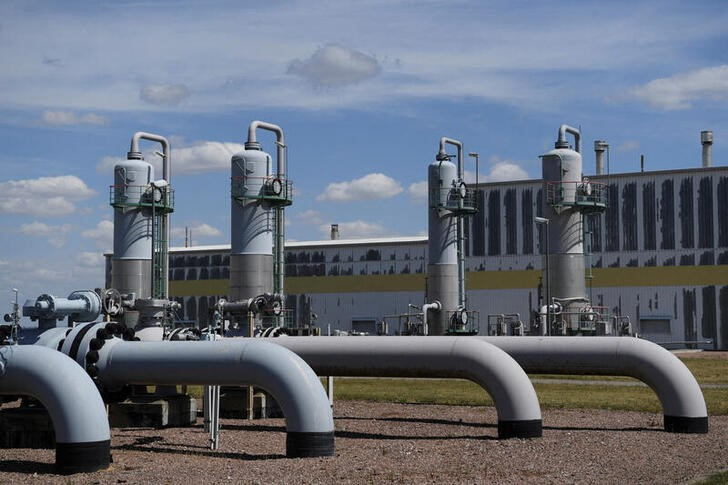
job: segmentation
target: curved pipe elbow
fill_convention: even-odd
[[[468,379],[481,385],[492,397],[498,414],[499,438],[522,437],[538,437],[542,434],[540,409],[537,397],[530,380],[518,364],[504,352],[489,344],[484,346],[481,340],[459,337],[319,337],[315,339],[304,337],[287,337],[276,342],[300,355],[320,375],[383,377],[431,377]]]
[[[110,462],[110,431],[105,406],[94,383],[82,368],[66,356],[57,351],[41,346],[16,346],[0,346],[0,360],[4,367],[0,373],[0,393],[27,395],[37,398],[47,410],[52,420],[56,438],[56,467],[59,473],[66,474],[97,471],[108,467]]]
[[[272,395],[282,408],[286,420],[287,438],[287,457],[328,456],[334,453],[334,428],[332,411],[325,391],[313,370],[299,357],[292,352],[273,343],[255,339],[229,339],[207,342],[125,342],[115,339],[112,344],[107,343],[105,350],[99,351],[98,371],[100,382],[112,388],[127,384],[168,385],[184,384],[245,386],[250,385],[264,389]]]
[[[569,133],[573,135],[575,140],[575,151],[581,154],[581,135],[580,130],[565,124],[562,124],[559,129],[558,134],[558,138],[556,144],[556,148],[568,148],[568,143],[566,139],[566,133]]]
[[[160,143],[162,145],[163,153],[163,178],[168,184],[171,183],[171,146],[169,141],[164,136],[143,132],[135,132],[131,140],[129,155],[136,154],[141,155],[139,148],[139,143],[140,139],[144,139]]]
[[[463,146],[462,142],[448,137],[443,136],[440,140],[439,145],[439,150],[436,159],[440,161],[447,159],[447,154],[445,150],[445,145],[450,144],[457,147],[457,164],[458,176],[461,181],[464,179],[463,152]]]
[[[256,131],[258,129],[262,129],[276,133],[277,155],[277,177],[281,178],[285,178],[285,139],[283,130],[280,126],[266,122],[257,120],[250,123],[248,130],[248,138],[247,143],[252,144],[257,144]]]
[[[707,407],[700,386],[688,368],[673,354],[656,344],[642,339],[627,337],[479,337],[484,340],[504,350],[520,364],[526,372],[560,374],[591,375],[617,375],[633,377],[645,383],[657,394],[663,409],[665,430],[670,432],[693,433],[706,433],[708,429]]]

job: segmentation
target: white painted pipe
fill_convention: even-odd
[[[439,301],[435,301],[431,303],[427,303],[422,306],[423,318],[423,335],[428,335],[428,313],[430,310],[435,311],[439,311],[443,308]]]
[[[286,452],[288,457],[328,456],[334,453],[334,429],[332,412],[325,390],[311,368],[294,353],[272,343],[257,339],[228,339],[216,341],[172,341],[150,342],[124,341],[109,334],[109,327],[102,323],[79,326],[67,335],[61,350],[68,352],[96,378],[103,389],[113,392],[127,385],[179,385],[254,386],[267,390],[280,405],[286,420],[287,435]]]
[[[663,408],[665,431],[679,433],[708,433],[707,409],[701,389],[695,378],[685,365],[671,353],[658,345],[642,339],[626,337],[478,337],[479,340],[495,345],[509,354],[528,373],[607,375],[629,376],[640,380],[649,386],[657,395]]]
[[[52,420],[56,439],[56,469],[60,475],[95,471],[107,468],[110,462],[110,431],[104,404],[91,378],[69,358],[54,350],[40,346],[14,346],[0,346],[0,394],[29,395],[39,400],[47,410]]]
[[[542,435],[541,414],[537,396],[528,377],[517,363],[504,352],[494,346],[474,338],[439,336],[432,337],[378,336],[374,337],[280,337],[276,343],[295,352],[320,375],[351,376],[449,378],[467,379],[475,382],[485,389],[493,399],[498,415],[498,438],[519,437],[523,438],[538,437]]]

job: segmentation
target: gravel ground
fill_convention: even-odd
[[[728,467],[728,416],[710,417],[710,432],[706,435],[680,435],[661,432],[662,416],[658,414],[593,410],[547,410],[543,412],[544,436],[538,440],[497,440],[495,408],[483,407],[373,403],[339,401],[335,403],[336,453],[332,458],[285,459],[285,428],[282,418],[251,421],[222,420],[221,449],[213,452],[207,448],[207,436],[200,425],[182,429],[112,429],[113,464],[109,470],[66,477],[53,474],[54,451],[50,450],[0,450],[0,483],[203,483],[235,482],[256,483],[380,483],[384,482],[451,483],[493,482],[508,483],[670,483],[687,482]]]

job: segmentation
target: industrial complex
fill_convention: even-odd
[[[114,244],[103,289],[71,291],[67,297],[42,294],[23,303],[22,314],[38,322],[35,345],[18,345],[18,307],[0,329],[0,395],[32,396],[45,406],[55,428],[56,468],[63,473],[91,472],[109,467],[111,446],[106,404],[112,417],[125,412],[124,426],[142,426],[148,414],[171,414],[172,406],[180,410],[176,422],[164,421],[160,426],[187,426],[196,419],[196,401],[177,385],[203,385],[204,424],[211,450],[218,449],[222,387],[248,387],[247,416],[253,415],[255,387],[265,389],[285,416],[286,457],[327,457],[336,453],[331,388],[327,394],[317,376],[412,377],[468,379],[481,387],[493,398],[498,439],[542,437],[542,407],[528,373],[630,376],[648,385],[659,398],[665,432],[706,434],[709,428],[706,403],[696,377],[665,346],[725,349],[728,341],[728,288],[723,271],[728,260],[728,169],[711,167],[708,139],[703,169],[616,175],[601,172],[605,142],[596,142],[597,174],[584,177],[581,131],[566,124],[559,126],[553,150],[541,155],[543,180],[468,185],[465,180],[465,150],[461,141],[443,136],[427,167],[428,237],[355,240],[338,239],[336,226],[329,241],[285,244],[285,209],[295,201],[287,167],[284,129],[270,122],[252,121],[243,150],[232,155],[230,185],[231,245],[169,249],[169,215],[174,209],[172,149],[165,136],[135,132],[125,159],[116,162],[108,198],[114,213]],[[163,175],[159,179],[139,149],[142,139],[162,145]],[[267,153],[256,137],[259,129],[275,133],[276,158]],[[31,432],[28,414],[16,415],[22,448]],[[46,410],[28,405],[36,415]],[[150,396],[145,386],[158,386]]]
[[[671,348],[728,349],[728,167],[707,166],[664,171],[587,175],[593,187],[606,187],[605,211],[584,214],[584,270],[586,291],[593,305],[609,310],[611,331],[615,330],[614,316],[622,317],[617,325],[629,326],[629,332]],[[331,240],[285,243],[286,308],[291,309],[290,325],[319,327],[324,331],[364,332],[372,335],[405,333],[410,305],[422,307],[427,286],[428,237],[339,239],[336,227]],[[544,183],[540,179],[478,184],[476,213],[465,220],[466,294],[469,310],[478,311],[480,335],[529,333],[536,312],[546,298],[543,277],[546,227],[534,219],[544,214]],[[230,245],[170,248],[170,294],[181,304],[180,319],[209,325],[213,307],[219,299],[230,295]],[[509,315],[505,331],[497,325],[499,315]],[[107,281],[110,277],[111,261],[108,254]]]

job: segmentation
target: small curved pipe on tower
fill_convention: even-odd
[[[439,301],[435,301],[431,303],[427,303],[422,306],[423,318],[423,335],[428,335],[428,312],[431,310],[435,311],[439,311],[443,308]]]
[[[56,441],[56,471],[61,474],[70,474],[95,471],[108,468],[110,461],[110,431],[105,406],[94,383],[85,372],[66,356],[56,351],[40,346],[13,346],[0,346],[0,394],[29,395],[39,400],[47,410],[53,423]]]
[[[642,339],[627,337],[551,337],[481,337],[477,339],[494,345],[505,351],[528,373],[595,375],[616,375],[633,377],[645,383],[657,394],[663,409],[665,431],[679,433],[708,433],[707,409],[701,389],[695,378],[685,365],[670,352],[656,344]]]
[[[164,136],[143,132],[135,132],[132,138],[129,152],[126,158],[141,158],[141,153],[139,150],[139,140],[144,139],[160,143],[163,150],[163,178],[167,183],[168,187],[171,183],[171,144]],[[164,268],[164,282],[163,295],[165,299],[168,296],[169,282],[168,268]],[[165,254],[169,255],[169,235],[170,227],[168,219],[165,225]],[[166,219],[170,216],[165,215]]]
[[[462,217],[457,217],[456,229],[458,260],[458,301],[459,309],[466,309],[465,281],[465,241]],[[445,144],[450,144],[457,147],[457,163],[458,183],[464,183],[464,177],[463,146],[462,142],[448,137],[441,137],[439,144],[439,150],[436,158],[440,161],[448,159],[445,149]]]
[[[113,392],[127,385],[192,385],[253,386],[267,390],[280,405],[286,420],[286,453],[288,457],[328,456],[334,454],[334,433],[333,416],[326,393],[316,375],[303,360],[292,352],[272,343],[256,339],[227,339],[215,341],[172,341],[150,342],[123,341],[110,335],[118,329],[118,324],[99,323],[78,326],[66,336],[62,350],[86,368],[91,375],[95,376],[103,389]]]
[[[558,138],[555,147],[558,148],[567,148],[569,147],[568,143],[566,139],[566,133],[569,133],[573,135],[575,140],[575,151],[581,154],[582,153],[581,146],[581,135],[580,130],[565,124],[562,124],[559,129],[558,134]]]
[[[270,123],[257,120],[250,123],[248,130],[248,139],[246,145],[258,146],[256,135],[256,130],[259,129],[270,131],[276,134],[276,141],[277,151],[276,155],[277,161],[276,177],[281,181],[285,181],[285,170],[286,164],[285,157],[286,149],[284,132],[280,126]],[[278,240],[276,243],[277,250],[276,261],[277,266],[276,271],[277,277],[276,286],[282,297],[285,293],[284,288],[284,278],[285,274],[284,261],[285,219],[285,210],[281,207],[277,207],[275,212],[276,216],[276,233]]]
[[[493,398],[498,416],[498,438],[532,438],[542,436],[542,423],[539,403],[534,389],[528,377],[515,361],[496,347],[480,340],[464,337],[433,336],[428,338],[399,336],[393,337],[380,336],[376,337],[282,337],[276,340],[277,344],[296,353],[320,375],[342,376],[451,378],[467,379],[477,383]]]
[[[144,132],[135,132],[132,138],[128,157],[135,158],[141,158],[141,153],[139,149],[139,141],[142,139],[158,142],[162,145],[163,151],[163,178],[169,185],[171,182],[171,146],[169,141],[163,136]]]

